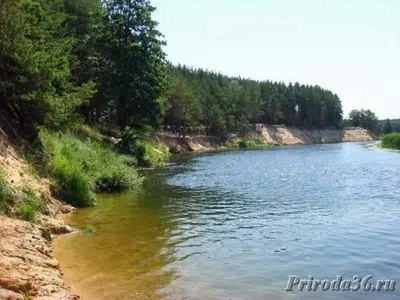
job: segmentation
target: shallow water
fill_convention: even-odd
[[[337,144],[291,147],[268,150],[238,151],[184,157],[167,167],[147,172],[143,188],[138,191],[117,195],[99,195],[99,207],[81,210],[67,219],[74,227],[83,228],[90,223],[97,229],[95,234],[76,234],[58,239],[55,245],[55,253],[65,274],[67,284],[87,299],[355,299],[398,299],[400,288],[393,292],[285,292],[288,275],[296,275],[305,279],[310,275],[320,279],[334,280],[337,274],[349,279],[354,275],[372,275],[374,279],[397,279],[400,286],[400,153],[366,149],[362,143]]]

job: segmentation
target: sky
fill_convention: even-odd
[[[400,118],[400,0],[205,0],[151,0],[152,5],[158,8],[152,17],[160,23],[158,28],[163,34],[167,43],[165,50],[168,60],[175,64],[181,64],[220,72],[227,75],[263,80],[290,82],[320,86],[338,94],[342,101],[345,118],[352,109],[370,109],[376,113],[380,119],[393,118]]]

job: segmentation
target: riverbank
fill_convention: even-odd
[[[55,237],[61,234],[71,233],[72,229],[61,220],[61,216],[74,210],[72,206],[64,204],[52,196],[52,181],[35,176],[28,163],[17,153],[12,145],[8,144],[7,140],[1,137],[0,168],[4,174],[4,178],[7,184],[14,192],[16,200],[12,203],[3,203],[9,215],[17,216],[20,205],[17,195],[23,189],[29,186],[35,195],[43,201],[40,213],[35,214],[31,222],[0,215],[0,299],[17,300],[37,299],[42,300],[54,299],[65,300],[75,300],[80,298],[64,285],[63,275],[58,262],[52,255],[52,242]]]
[[[330,143],[372,141],[380,139],[378,135],[368,130],[357,127],[352,127],[341,129],[305,129],[294,127],[290,127],[283,125],[271,125],[257,124],[256,128],[243,135],[233,133],[229,134],[226,141],[222,141],[215,137],[203,135],[189,135],[184,138],[180,138],[174,133],[165,131],[161,131],[155,134],[152,141],[157,144],[166,144],[172,153],[198,152],[202,152],[224,150],[234,147],[239,147],[239,142],[249,140],[258,142],[265,145],[277,146],[282,145],[300,145]]]

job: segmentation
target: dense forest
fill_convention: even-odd
[[[342,115],[342,108],[340,99],[337,95],[318,86],[308,86],[297,83],[287,85],[281,82],[261,81],[263,82],[237,77],[231,77],[199,69],[192,69],[185,66],[169,67],[169,74],[173,81],[171,89],[167,95],[168,112],[165,119],[167,124],[172,124],[178,127],[182,125],[202,125],[206,127],[208,133],[217,134],[227,131],[239,131],[245,129],[250,124],[260,123],[271,124],[282,124],[294,126],[319,127],[341,127]]]
[[[0,4],[0,80],[1,124],[28,134],[34,134],[39,126],[55,130],[71,128],[83,122],[100,124],[122,129],[146,130],[159,128],[162,124],[171,125],[181,133],[187,127],[200,127],[210,134],[221,135],[229,131],[239,131],[255,123],[280,124],[319,127],[338,127],[342,125],[342,108],[340,99],[337,95],[318,86],[308,86],[297,83],[287,85],[281,82],[259,81],[227,76],[200,69],[193,69],[183,66],[173,66],[167,62],[163,48],[165,42],[152,17],[153,8],[148,0],[3,0]]]

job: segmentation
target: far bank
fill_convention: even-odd
[[[253,141],[258,145],[272,146],[287,145],[301,145],[348,142],[358,142],[379,140],[379,136],[375,132],[358,127],[349,127],[342,129],[329,129],[307,128],[291,127],[283,125],[274,125],[256,124],[253,129],[244,134],[234,133],[229,133],[225,139],[217,138],[218,137],[199,134],[190,134],[185,137],[179,137],[178,134],[171,131],[159,131],[153,137],[154,144],[163,144],[167,145],[172,153],[203,152],[221,150],[233,148],[239,148],[241,142],[249,141]]]

